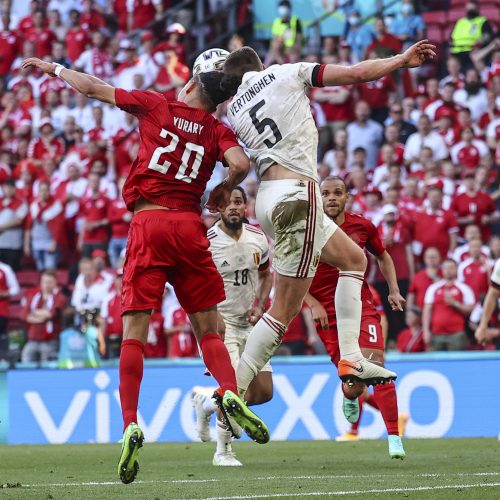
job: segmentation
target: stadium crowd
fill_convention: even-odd
[[[121,273],[131,217],[121,197],[121,188],[138,150],[139,137],[136,119],[115,108],[90,101],[57,78],[19,69],[23,58],[35,56],[87,72],[121,88],[155,89],[173,99],[190,77],[185,45],[190,33],[180,22],[169,25],[161,35],[143,28],[162,16],[167,4],[161,0],[95,1],[51,0],[47,2],[1,2],[0,47],[0,357],[8,358],[8,330],[21,319],[28,336],[20,359],[25,362],[58,358],[59,336],[76,349],[82,332],[105,358],[118,357],[122,330],[120,312]],[[319,132],[318,173],[321,180],[333,174],[345,180],[351,194],[348,210],[368,216],[377,227],[397,269],[400,289],[408,301],[405,313],[391,311],[385,303],[380,313],[387,316],[388,338],[401,351],[480,349],[470,329],[478,322],[493,263],[500,257],[498,167],[500,160],[500,40],[494,35],[498,26],[484,20],[477,39],[440,54],[441,60],[415,71],[407,69],[377,81],[352,86],[317,88],[311,92],[311,107]],[[410,0],[403,0],[392,17],[377,18],[373,24],[362,24],[357,9],[346,10],[347,22],[344,37],[323,37],[321,54],[304,52],[302,25],[294,20],[292,4],[282,0],[268,53],[262,55],[267,64],[306,61],[342,64],[395,54],[425,33],[426,25]],[[163,310],[155,312],[151,321],[146,357],[175,357],[198,356],[187,316],[167,286]],[[285,336],[281,354],[305,354],[319,352],[309,311],[305,307]],[[248,198],[246,218],[257,226],[254,208],[258,179],[252,174],[244,183]],[[383,300],[387,295],[387,284],[372,261],[368,279]],[[471,0],[464,5],[464,19],[480,18],[480,6]],[[494,348],[500,325],[497,311],[492,319],[488,348]],[[219,163],[208,187],[213,187],[225,174]],[[245,43],[239,35],[230,40],[229,51]],[[208,228],[217,219],[208,212],[202,215]],[[216,112],[225,121],[224,104]],[[115,14],[112,26],[109,13]]]

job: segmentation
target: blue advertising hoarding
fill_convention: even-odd
[[[16,370],[8,372],[8,442],[12,444],[115,442],[121,437],[122,422],[119,401],[117,368],[106,369],[58,370]],[[499,436],[500,395],[496,383],[500,378],[500,359],[492,357],[483,359],[432,360],[428,358],[415,361],[393,362],[388,365],[399,373],[397,388],[400,412],[407,412],[410,416],[407,428],[407,437],[452,437]],[[342,416],[340,384],[332,365],[324,358],[315,357],[304,362],[278,363],[274,364],[274,399],[257,410],[270,426],[272,440],[331,439],[345,431],[349,425]],[[202,364],[193,366],[175,366],[147,367],[143,378],[138,419],[148,441],[197,441],[194,410],[191,405],[191,390],[196,385],[210,386],[214,380],[203,376]],[[379,438],[385,436],[383,420],[377,412],[366,406],[360,431],[363,438]]]

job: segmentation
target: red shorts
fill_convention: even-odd
[[[378,313],[362,315],[361,322],[359,344],[361,348],[384,350],[384,340],[380,320]],[[333,362],[337,366],[340,357],[340,353],[338,341],[338,333],[336,324],[330,324],[329,330],[323,330],[319,324],[316,325],[317,332]]]
[[[128,237],[122,287],[122,311],[151,310],[161,310],[162,300],[167,280],[172,285],[181,306],[188,314],[198,312],[213,306],[225,300],[223,281],[213,261],[206,235],[206,229],[196,213],[164,210],[159,209],[141,211],[133,216]]]

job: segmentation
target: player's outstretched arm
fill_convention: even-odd
[[[477,328],[475,333],[475,337],[479,344],[484,345],[488,339],[487,334],[488,324],[491,317],[495,308],[500,294],[500,290],[491,285],[490,286],[484,300],[482,313],[480,322]]]
[[[434,51],[435,46],[426,40],[422,40],[408,48],[404,53],[385,59],[374,59],[361,62],[352,66],[343,66],[330,64],[326,65],[323,75],[322,81],[324,86],[346,85],[376,80],[400,68],[410,68],[420,66],[426,59],[433,59],[436,55]]]
[[[78,91],[90,98],[93,98],[111,104],[115,105],[115,88],[103,81],[93,76],[80,72],[68,69],[59,64],[43,61],[37,58],[29,58],[24,60],[21,66],[23,70],[32,66],[37,67],[50,76],[54,77],[58,76]]]

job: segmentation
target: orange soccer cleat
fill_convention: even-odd
[[[352,361],[343,359],[338,362],[338,374],[343,382],[354,382],[352,381],[362,382],[368,385],[373,385],[382,384],[396,380],[397,374],[378,365],[364,358],[358,359],[360,360]]]

